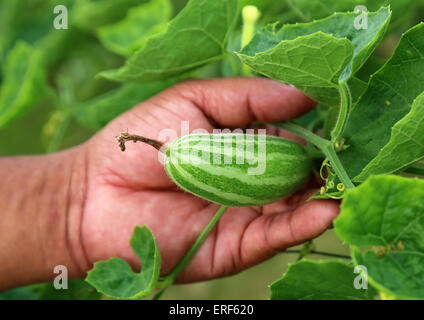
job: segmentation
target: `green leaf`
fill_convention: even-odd
[[[110,121],[122,113],[128,110],[143,101],[171,86],[175,82],[169,81],[165,81],[161,82],[152,82],[144,84],[134,83],[125,84],[118,88],[73,107],[71,112],[78,122],[87,127],[97,131],[105,126]]]
[[[379,290],[401,298],[424,298],[424,244],[423,240],[424,228],[424,180],[406,178],[394,176],[373,176],[360,186],[347,192],[346,196],[341,206],[341,213],[334,223],[336,233],[345,241],[351,245],[353,258],[356,264],[366,266],[369,280]]]
[[[89,271],[86,280],[100,292],[111,297],[122,299],[140,299],[151,293],[157,282],[160,273],[161,259],[160,254],[154,236],[147,226],[140,227],[136,226],[130,241],[131,246],[136,255],[140,260],[142,264],[142,269],[140,273],[134,273],[127,262],[120,258],[111,258],[105,261],[96,262],[93,269]]]
[[[371,76],[382,68],[389,58],[389,57],[385,58],[379,57],[376,55],[372,55],[367,61],[364,65],[355,75],[355,76],[368,84],[369,81]]]
[[[166,28],[168,22],[172,15],[172,6],[169,0],[151,0],[149,3],[134,7],[129,10],[126,18],[115,24],[105,26],[99,29],[97,33],[100,40],[106,48],[118,54],[125,56],[129,56],[144,45],[148,37],[160,32]]]
[[[72,11],[69,20],[71,24],[74,24],[79,27],[86,30],[94,30],[104,25],[113,23],[125,17],[126,14],[129,8],[140,5],[142,3],[147,1],[145,0],[118,0],[120,1],[112,0],[76,0]]]
[[[0,90],[0,129],[4,127],[14,119],[20,116],[44,96],[48,90],[45,79],[44,60],[41,52],[20,40],[9,53],[6,59],[3,72],[3,81]]]
[[[424,92],[413,102],[411,110],[407,115],[393,126],[390,140],[370,163],[362,170],[361,174],[356,177],[355,181],[360,182],[365,181],[368,176],[380,174],[391,173],[396,171],[415,162],[424,157]]]
[[[222,58],[226,51],[226,45],[231,31],[238,17],[238,0],[190,0],[186,7],[171,21],[165,31],[148,39],[145,46],[131,56],[122,68],[101,73],[106,78],[119,81],[146,81],[166,79],[186,72]]]
[[[301,261],[291,264],[284,276],[271,284],[271,300],[328,300],[326,299],[339,300],[360,300],[371,299],[378,294],[372,287],[365,289],[356,289],[354,286],[354,279],[359,275],[354,273],[353,266],[342,262],[334,261],[315,261],[301,260]]]
[[[391,14],[389,8],[383,8],[374,13],[368,13],[369,28],[357,30],[355,26],[355,20],[358,15],[354,13],[337,13],[327,18],[309,23],[283,26],[278,32],[275,24],[268,27],[258,32],[252,40],[239,54],[243,62],[247,64],[255,71],[277,80],[293,84],[319,102],[328,105],[334,105],[334,98],[338,82],[347,80],[361,68],[383,37],[389,23]]]
[[[393,126],[410,112],[413,102],[424,90],[424,23],[413,28],[403,35],[393,56],[380,70],[371,77],[367,90],[352,111],[344,133],[345,143],[349,148],[340,153],[340,158],[348,174],[353,178],[360,174],[363,168],[377,156],[382,148],[389,142]],[[396,155],[402,158],[406,155]]]
[[[345,67],[349,62],[353,53],[353,45],[346,39],[339,39],[331,35],[319,31],[309,35],[298,36],[291,40],[284,41],[280,41],[270,49],[256,54],[250,50],[261,50],[258,41],[263,42],[275,41],[268,36],[277,36],[275,29],[275,24],[263,30],[261,33],[257,33],[251,43],[244,48],[239,55],[246,64],[250,66],[254,70],[274,79],[291,83],[297,86],[326,87],[335,87],[339,77]],[[257,35],[265,35],[262,39]]]

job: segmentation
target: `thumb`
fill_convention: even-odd
[[[244,126],[249,124],[254,121],[271,122],[281,121],[295,118],[311,110],[316,104],[315,102],[303,94],[294,87],[270,79],[262,78],[240,78],[211,79],[203,80],[193,80],[182,82],[173,88],[185,99],[190,101],[204,112],[204,114],[215,122],[224,127]]]

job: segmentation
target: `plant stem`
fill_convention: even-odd
[[[46,149],[47,153],[50,153],[58,151],[69,127],[71,122],[71,118],[69,112],[63,111],[56,111],[58,112],[54,114],[59,118],[57,122],[55,125],[54,131],[51,137]]]
[[[312,132],[293,122],[289,121],[285,122],[273,123],[270,124],[280,128],[285,129],[295,134],[313,144],[322,150],[323,149],[329,144],[331,144],[331,142],[330,141],[320,137]]]
[[[351,259],[351,257],[349,256],[339,254],[324,252],[317,251],[313,250],[314,251],[310,251],[309,254],[319,255],[331,257],[346,259]],[[291,249],[280,252],[283,253],[287,253],[300,254],[301,252],[301,250],[289,250]]]
[[[219,210],[216,212],[214,216],[200,234],[193,245],[186,254],[183,258],[171,272],[171,273],[166,276],[161,284],[162,289],[154,296],[153,300],[159,299],[166,289],[174,282],[178,275],[184,268],[188,263],[197,251],[205,239],[216,224],[227,208],[226,206],[221,206]]]
[[[294,123],[290,122],[283,122],[281,123],[272,123],[272,125],[285,129],[295,134],[313,144],[321,150],[329,160],[332,167],[341,181],[347,189],[354,188],[355,186],[350,179],[341,162],[335,150],[332,142],[328,140],[322,138],[318,136],[312,132]]]
[[[300,250],[299,251],[299,255],[296,261],[299,261],[306,257],[306,256],[310,254],[314,251],[314,247],[315,247],[312,240],[307,240],[303,245],[302,249]]]
[[[239,76],[243,75],[242,68],[242,63],[241,63],[239,58],[234,54],[232,52],[226,51],[225,55],[224,56],[229,63],[230,63],[234,76]]]
[[[62,143],[65,137],[71,122],[71,117],[70,110],[75,104],[75,92],[74,87],[70,78],[65,76],[58,79],[58,94],[52,93],[56,106],[58,110],[52,115],[46,125],[53,125],[53,131],[51,135],[46,149],[47,153],[55,152],[59,150]]]
[[[341,99],[340,109],[337,121],[335,126],[331,133],[331,141],[334,143],[338,143],[341,138],[347,122],[350,112],[352,103],[352,99],[349,87],[346,81],[340,82],[338,87]]]
[[[330,162],[332,167],[342,183],[343,183],[346,188],[347,189],[351,189],[355,187],[343,166],[332,144],[330,144],[324,149],[322,149],[323,153],[326,155]]]

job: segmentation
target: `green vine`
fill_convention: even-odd
[[[341,145],[340,141],[346,125],[351,109],[352,103],[352,99],[350,90],[348,85],[346,81],[340,82],[338,87],[340,95],[340,108],[339,113],[336,124],[334,128],[331,133],[331,141],[335,144],[338,149]]]
[[[310,131],[292,122],[283,122],[281,123],[273,123],[271,124],[280,128],[285,129],[295,134],[311,143],[321,150],[329,161],[334,171],[347,190],[355,187],[347,173],[344,168],[334,148],[333,142],[322,138]]]
[[[228,207],[224,206],[221,206],[214,216],[203,230],[201,234],[198,237],[195,242],[183,258],[171,272],[171,273],[166,276],[158,285],[162,289],[154,296],[153,300],[158,300],[168,287],[172,285],[179,274],[185,267],[191,259],[195,254],[206,238],[210,232],[219,220]]]

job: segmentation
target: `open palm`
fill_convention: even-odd
[[[128,143],[126,152],[122,153],[115,138],[122,130],[156,139],[163,128],[180,131],[181,121],[189,121],[190,131],[200,128],[210,131],[217,127],[235,128],[240,127],[244,128],[256,120],[265,122],[278,121],[294,118],[311,109],[314,103],[295,89],[270,80],[257,78],[231,78],[218,80],[187,81],[167,90],[127,112],[113,121],[85,145],[87,152],[88,192],[82,216],[81,241],[89,264],[114,256],[124,258],[136,268],[140,265],[129,245],[129,240],[135,225],[147,225],[155,235],[162,257],[162,275],[169,273],[191,246],[204,227],[218,210],[219,206],[191,195],[176,187],[166,174],[162,164],[158,160],[158,152],[149,145]],[[178,282],[192,282],[232,274],[264,260],[279,251],[317,236],[326,230],[338,213],[338,203],[328,200],[305,201],[312,191],[306,187],[301,191],[277,203],[261,207],[236,207],[228,209],[189,264],[178,278]]]

